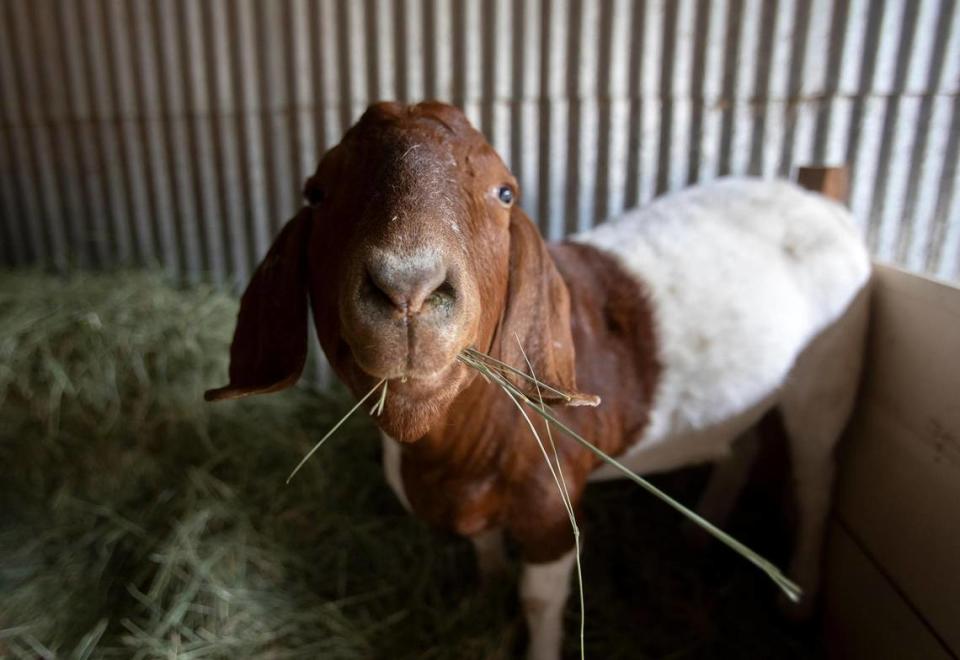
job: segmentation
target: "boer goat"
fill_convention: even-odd
[[[518,205],[518,184],[494,150],[459,110],[446,104],[374,104],[325,157],[304,188],[308,203],[283,229],[244,293],[231,351],[230,384],[207,394],[211,401],[277,391],[295,384],[306,361],[309,300],[320,344],[337,375],[359,396],[389,378],[385,408],[379,416],[387,481],[407,508],[425,520],[474,540],[481,571],[496,570],[502,559],[502,532],[516,540],[523,558],[520,591],[533,658],[556,658],[560,651],[564,603],[568,596],[574,541],[566,511],[530,431],[507,396],[455,359],[469,346],[525,370],[520,343],[540,380],[579,395],[571,403],[603,404],[557,409],[564,422],[641,474],[716,461],[721,483],[738,481],[722,474],[734,441],[770,410],[779,409],[787,431],[800,515],[791,575],[806,590],[805,608],[816,591],[819,557],[834,470],[832,452],[855,399],[865,327],[870,261],[846,211],[838,204],[782,181],[726,180],[672,195],[561,243],[547,245]],[[617,476],[589,451],[556,433],[570,498],[577,504],[588,480]]]

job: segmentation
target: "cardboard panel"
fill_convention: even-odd
[[[887,267],[877,268],[865,383],[843,453],[835,514],[872,557],[914,611],[913,617],[925,621],[955,656],[960,654],[960,289]],[[849,559],[840,549],[830,548],[828,572],[840,576],[836,563]],[[853,611],[829,612],[830,617],[851,617],[850,628],[859,625]],[[828,584],[828,593],[836,588]]]
[[[908,658],[935,660],[949,660],[951,657],[938,641],[844,530],[836,523],[831,530],[830,560],[825,577],[828,587],[825,593],[826,620],[825,635],[829,657],[839,660],[867,659],[874,660],[901,660]]]

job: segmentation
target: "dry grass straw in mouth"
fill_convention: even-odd
[[[381,394],[380,398],[370,411],[371,415],[377,415],[381,414],[384,406],[388,387],[386,379],[382,379],[347,412],[312,448],[297,465],[286,479],[286,484],[289,484],[292,479],[313,455],[343,424],[355,411],[379,389],[382,388]]]
[[[507,374],[520,375],[542,388],[555,392],[559,391],[541,382],[533,375],[524,373],[474,349],[468,349],[458,356],[459,360],[499,386],[512,400],[522,402],[546,420],[549,429],[551,422],[576,441],[653,495],[682,514],[764,572],[783,592],[793,602],[798,602],[803,593],[799,586],[784,575],[774,564],[704,518],[680,503],[591,443],[559,419],[551,409],[542,403],[531,399],[507,378]],[[565,398],[570,399],[572,395],[561,393]]]

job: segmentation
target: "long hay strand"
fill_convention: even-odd
[[[382,391],[381,398],[371,411],[371,415],[375,412],[379,415],[382,411],[385,400],[387,389],[387,379],[382,379],[347,412],[314,446],[303,458],[297,465],[286,479],[288,485],[292,479],[303,466],[313,455],[341,426],[356,410],[380,388],[383,387]]]
[[[580,605],[580,650],[581,658],[585,657],[584,637],[585,633],[585,606],[580,555],[580,532],[575,516],[565,479],[563,475],[558,452],[551,433],[549,423],[545,425],[556,462],[555,467],[547,452],[544,444],[534,425],[518,399],[509,390],[504,388],[504,392],[517,408],[530,428],[532,434],[538,445],[558,489],[562,501],[569,518],[575,541],[575,558],[578,581]],[[459,359],[479,372],[488,380],[497,384],[502,388],[502,376],[493,371],[480,362],[461,355]],[[542,403],[542,394],[537,385],[538,395]],[[530,369],[533,374],[532,364]]]
[[[580,607],[580,649],[581,659],[585,658],[585,596],[584,592],[581,559],[580,531],[577,523],[568,488],[564,477],[556,444],[553,438],[550,424],[546,423],[546,429],[548,438],[553,454],[562,487],[562,495],[565,499],[565,504],[570,518],[574,536],[576,569]],[[536,375],[532,364],[525,352],[518,336],[514,336],[532,377],[536,380]],[[542,393],[538,380],[535,384],[540,405],[545,406]]]
[[[478,364],[482,364],[488,378],[494,373],[492,380],[506,392],[526,404],[545,419],[548,424],[553,423],[576,441],[653,495],[682,514],[763,571],[784,593],[792,602],[798,602],[802,594],[801,588],[787,577],[772,563],[695,512],[686,507],[628,468],[595,446],[560,420],[548,406],[533,400],[506,378],[504,372],[515,373],[517,369],[501,367],[502,363],[488,356],[486,360],[480,358],[483,354],[472,348],[469,353],[465,351],[459,357],[461,362],[476,369]],[[540,382],[531,375],[526,378]]]

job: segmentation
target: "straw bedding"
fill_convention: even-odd
[[[366,413],[353,416],[287,486],[284,479],[303,455],[352,403],[344,391],[316,392],[304,387],[280,394],[212,405],[202,402],[202,390],[223,380],[237,300],[205,287],[177,290],[157,275],[132,272],[61,278],[31,272],[0,275],[0,657],[264,658],[510,658],[523,646],[513,578],[479,587],[468,542],[430,530],[403,511],[382,480],[376,432]],[[628,483],[592,485],[582,517],[588,658],[803,658],[819,656],[817,643],[808,633],[787,627],[771,606],[775,591],[763,576],[723,549],[695,552],[680,532],[679,517]],[[775,553],[784,549],[769,540],[770,513],[760,506],[770,498],[748,496],[748,513],[733,521],[743,538]],[[658,479],[657,483],[690,503],[704,477],[700,470]],[[567,613],[567,653],[577,655],[578,602],[571,598]]]

